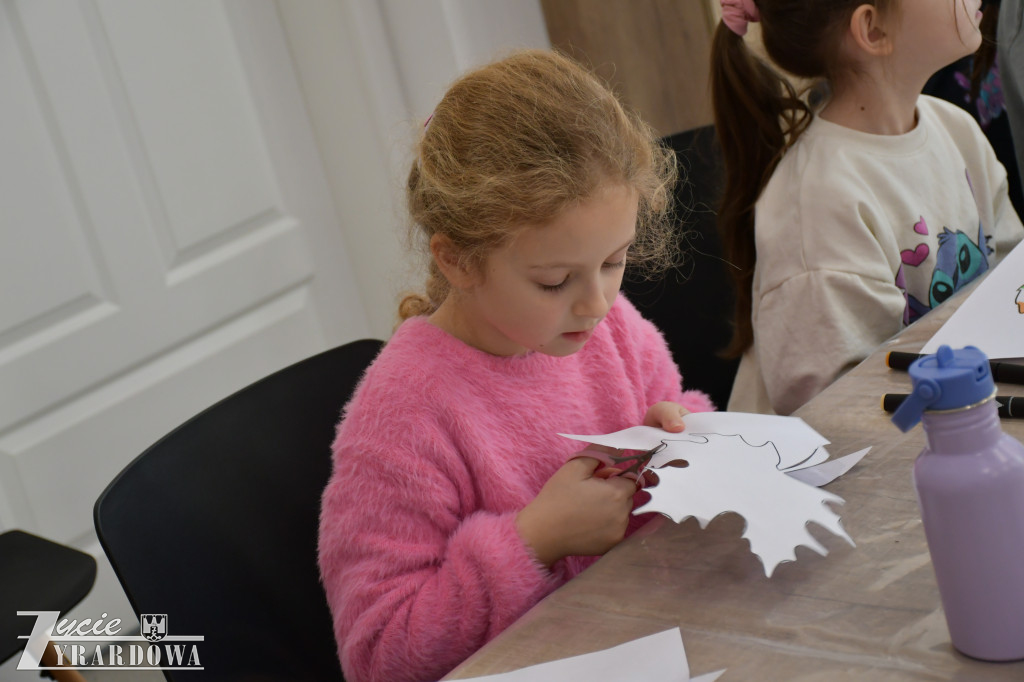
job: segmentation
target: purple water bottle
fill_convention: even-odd
[[[904,432],[921,420],[928,443],[914,463],[914,477],[924,529],[953,646],[963,653],[982,660],[1003,661],[1024,658],[1024,445],[1002,431],[994,398],[995,389],[986,354],[971,345],[957,351],[942,345],[936,354],[917,359],[909,368],[914,390],[894,414],[891,420]]]

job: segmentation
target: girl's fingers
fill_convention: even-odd
[[[579,462],[579,464],[572,464],[582,471],[592,475],[597,475],[593,472],[604,465],[600,459],[584,455],[572,457],[568,462]]]
[[[618,474],[622,473],[622,470],[614,467],[605,466],[595,471],[593,475],[596,478],[608,479],[618,475]]]
[[[654,425],[658,426],[664,430],[672,432],[680,432],[685,429],[684,416],[690,412],[687,409],[676,403],[666,401],[657,403],[648,411],[649,419],[646,421],[653,421]]]

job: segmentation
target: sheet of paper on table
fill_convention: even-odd
[[[741,413],[694,413],[684,416],[685,430],[678,434],[651,427],[634,427],[611,434],[563,436],[590,443],[627,450],[656,450],[647,467],[657,475],[658,484],[645,488],[652,498],[633,513],[659,512],[679,523],[693,516],[703,529],[716,516],[730,512],[741,514],[747,523],[743,535],[749,542],[751,550],[760,559],[769,578],[780,563],[796,560],[795,548],[803,545],[825,556],[828,550],[808,532],[807,525],[812,522],[855,545],[841,525],[839,516],[824,503],[843,504],[842,497],[817,489],[850,469],[869,449],[828,461],[827,440],[799,418]]]
[[[934,354],[943,343],[957,349],[969,345],[978,347],[991,359],[1024,358],[1024,242],[1020,242],[986,277],[925,345],[921,352],[925,354]]]
[[[590,682],[633,682],[639,680],[646,682],[715,682],[724,670],[691,678],[679,627],[603,650],[540,664],[509,672],[468,679],[462,682],[563,682],[567,680],[577,680]]]

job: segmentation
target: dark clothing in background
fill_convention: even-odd
[[[1024,33],[1022,29],[1024,7],[1021,0],[1003,0],[994,4],[999,4],[999,11],[997,27],[997,49],[998,61],[1001,65],[1000,77],[1004,99],[1005,117],[1009,122],[1009,126],[1013,135],[1019,142],[1016,155],[1018,169],[1024,167]],[[1020,215],[1021,209],[1014,200],[1014,205]]]
[[[923,92],[956,104],[967,111],[978,121],[995,152],[997,157],[1007,170],[1009,197],[1018,215],[1024,216],[1024,188],[1021,183],[1020,171],[1007,111],[1000,70],[1000,58],[996,59],[992,67],[982,80],[978,96],[972,101],[970,95],[971,84],[970,77],[974,57],[968,56],[940,70],[927,83]],[[1024,111],[1018,114],[1024,117]],[[1019,133],[1024,136],[1024,129]]]

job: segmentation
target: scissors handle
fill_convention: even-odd
[[[650,457],[649,453],[643,452],[634,456],[621,457],[598,449],[588,447],[576,453],[572,458],[585,457],[596,459],[606,466],[619,472],[602,477],[608,478],[618,476],[632,480],[637,483],[638,487],[644,487],[645,481],[640,474]]]

